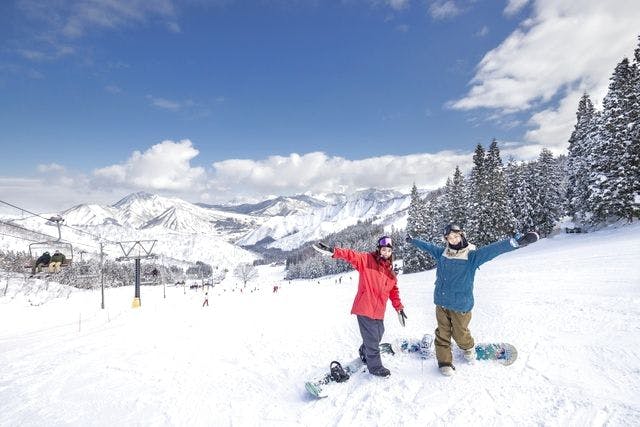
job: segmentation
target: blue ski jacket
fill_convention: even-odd
[[[430,254],[435,260],[437,264],[435,288],[434,293],[434,303],[444,308],[459,312],[469,312],[473,307],[474,303],[473,290],[475,273],[479,266],[499,255],[516,249],[518,245],[514,239],[505,239],[477,249],[471,244],[465,248],[457,251],[446,247],[442,247],[416,239],[412,239],[411,243],[418,248]]]

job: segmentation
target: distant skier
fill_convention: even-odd
[[[36,261],[32,269],[32,276],[36,274],[38,272],[40,272],[42,267],[47,267],[51,261],[51,257],[48,251],[45,251]]]
[[[208,296],[208,292],[205,292],[205,297],[204,301],[202,305],[202,307],[207,306],[209,306]]]
[[[390,375],[390,371],[382,365],[379,347],[384,331],[384,316],[386,308],[387,300],[391,300],[392,305],[398,313],[400,323],[404,327],[406,318],[400,298],[396,275],[392,268],[393,262],[393,245],[390,237],[384,236],[378,240],[377,250],[373,252],[360,252],[336,247],[332,249],[320,242],[313,246],[315,250],[326,256],[344,260],[352,264],[359,273],[358,290],[352,308],[351,313],[356,315],[363,342],[359,349],[360,356],[367,366],[370,373],[377,376],[386,377]]]
[[[477,249],[474,244],[469,244],[462,228],[456,224],[450,224],[445,227],[443,235],[445,248],[413,238],[407,233],[406,241],[431,255],[437,263],[434,297],[436,308],[437,329],[435,331],[435,341],[436,355],[440,372],[447,376],[453,375],[455,367],[452,363],[451,341],[452,337],[464,352],[465,360],[471,363],[475,360],[474,340],[468,328],[472,316],[471,311],[474,305],[473,290],[475,271],[484,263],[504,253],[537,241],[539,237],[536,232],[529,232],[520,237],[502,240]]]

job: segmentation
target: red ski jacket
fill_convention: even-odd
[[[396,275],[392,270],[391,261],[380,258],[376,252],[369,253],[350,250],[335,247],[332,258],[342,259],[352,264],[359,273],[358,290],[350,313],[357,315],[361,315],[380,320],[384,319],[387,300],[391,300],[393,306],[397,311],[403,308],[400,298]]]

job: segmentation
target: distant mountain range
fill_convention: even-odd
[[[111,206],[80,204],[60,213],[64,220],[63,239],[88,247],[96,247],[96,241],[91,235],[114,241],[127,241],[143,239],[157,240],[156,252],[172,258],[191,262],[199,260],[227,267],[242,262],[249,261],[256,257],[238,246],[258,246],[291,250],[299,247],[307,242],[320,239],[327,235],[341,230],[362,220],[372,220],[387,227],[405,228],[410,196],[395,191],[368,189],[349,195],[342,194],[302,195],[269,199],[255,204],[221,205],[194,204],[177,198],[165,197],[145,192],[132,193]],[[12,220],[29,229],[56,235],[56,231],[37,217]],[[20,242],[5,245],[20,248]],[[111,248],[112,255],[117,256],[118,249]]]
[[[350,195],[334,194],[317,197],[302,195],[287,197],[282,196],[253,204],[219,205],[193,204],[177,198],[164,197],[144,192],[132,193],[111,206],[78,205],[61,213],[67,225],[87,227],[109,225],[161,233],[169,231],[185,234],[198,233],[221,237],[240,246],[256,245],[262,242],[269,242],[267,246],[288,250],[296,248],[308,241],[319,239],[328,234],[341,230],[362,220],[373,220],[384,225],[403,227],[406,222],[406,210],[410,200],[409,196],[395,191],[368,189]]]

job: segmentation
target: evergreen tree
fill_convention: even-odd
[[[480,144],[477,147],[473,158],[474,166],[471,173],[469,191],[469,202],[468,233],[471,239],[478,245],[485,245],[513,234],[515,221],[511,211],[502,162],[496,140],[494,138],[487,153]]]
[[[598,222],[604,221],[610,218],[616,219],[623,218],[633,219],[635,202],[634,197],[633,169],[631,151],[631,130],[634,124],[632,121],[634,98],[632,86],[632,68],[625,57],[616,67],[611,79],[608,92],[603,103],[602,123],[600,129],[600,146],[598,147],[596,160],[590,182],[598,187],[598,194],[592,197],[592,207],[594,215],[594,219]]]
[[[489,232],[491,242],[513,235],[515,220],[509,206],[509,202],[503,165],[498,147],[497,140],[494,139],[491,144],[487,153],[487,158],[485,164],[488,177],[489,190],[488,194],[489,206],[490,227]]]
[[[533,216],[533,201],[534,197],[533,192],[532,178],[534,174],[533,169],[530,163],[523,163],[519,164],[512,160],[508,164],[505,173],[506,182],[509,199],[509,205],[515,221],[514,225],[516,230],[522,233],[536,229],[535,220]]]
[[[411,199],[408,211],[407,227],[406,232],[415,238],[426,239],[427,229],[425,222],[427,215],[425,202],[419,195],[416,185],[414,184],[411,191]],[[404,249],[403,262],[403,272],[409,273],[427,270],[432,267],[434,262],[427,253],[418,249],[412,245],[406,245]]]
[[[473,166],[470,174],[469,183],[467,190],[467,197],[469,204],[469,210],[467,218],[467,226],[466,231],[469,239],[479,245],[483,245],[490,242],[490,238],[488,229],[490,220],[487,210],[489,204],[488,197],[489,189],[485,163],[485,150],[479,143],[476,147],[473,158]]]
[[[551,151],[546,148],[542,150],[537,162],[534,163],[533,190],[534,195],[533,214],[533,219],[538,231],[544,236],[549,235],[553,229],[556,223],[562,217],[562,195],[560,191],[560,172]]]
[[[580,101],[578,107],[576,124],[569,140],[568,156],[566,169],[567,179],[568,180],[566,196],[567,204],[567,213],[572,216],[575,222],[582,223],[588,211],[588,201],[590,197],[589,174],[591,169],[589,143],[588,136],[593,133],[594,121],[594,107],[589,97],[585,92]]]
[[[444,218],[449,222],[458,224],[464,228],[466,225],[466,219],[468,210],[467,203],[467,193],[465,190],[465,185],[464,178],[457,165],[452,179],[448,179],[445,192],[446,202],[446,206]]]
[[[630,100],[629,133],[630,138],[629,155],[630,174],[633,184],[633,200],[632,215],[637,218],[640,217],[640,36],[638,36],[639,43],[634,53],[634,62],[631,69],[631,85],[632,96]]]

